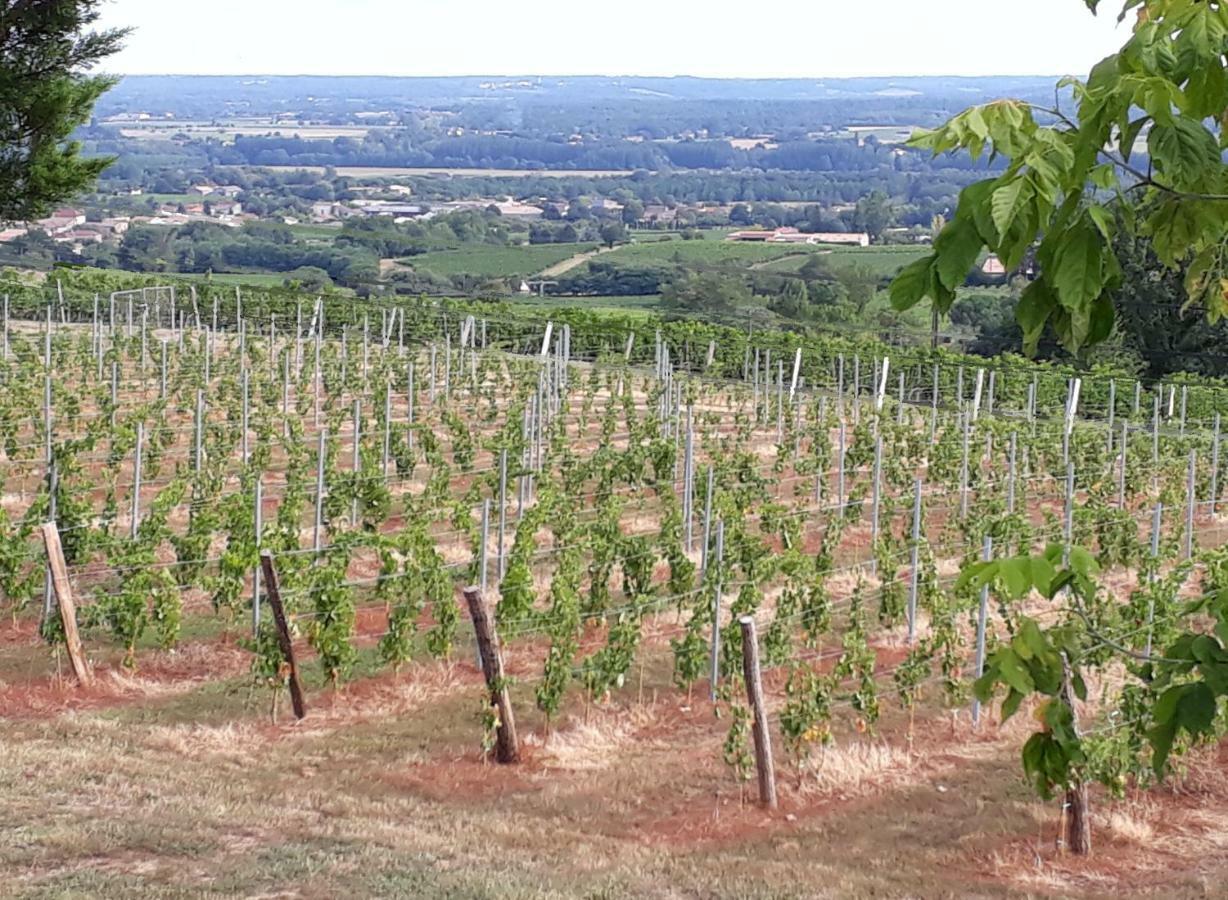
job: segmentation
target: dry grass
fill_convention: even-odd
[[[907,753],[881,741],[859,741],[832,746],[817,750],[808,762],[806,774],[799,792],[803,796],[822,794],[834,794],[845,798],[884,791],[906,779],[914,763]]]
[[[1154,830],[1149,820],[1154,813],[1154,807],[1123,806],[1111,807],[1097,824],[1103,829],[1105,836],[1110,839],[1140,846],[1148,846],[1154,838]]]
[[[16,825],[0,832],[0,896],[168,896],[695,897],[1207,896],[1221,875],[1228,836],[1228,779],[1210,752],[1194,758],[1186,778],[1135,803],[1095,801],[1097,856],[1090,864],[1053,855],[1056,808],[1031,799],[1018,776],[1017,747],[1033,724],[1025,711],[1000,729],[989,718],[974,736],[964,715],[953,726],[929,713],[919,719],[913,756],[895,739],[844,738],[823,754],[799,789],[781,764],[781,812],[769,817],[740,796],[718,756],[725,723],[663,689],[668,672],[649,668],[649,689],[666,699],[636,705],[632,686],[607,703],[566,719],[544,741],[524,685],[517,689],[526,762],[514,769],[482,762],[476,752],[475,698],[481,692],[471,667],[420,663],[401,674],[359,681],[336,697],[313,689],[307,722],[269,726],[265,706],[234,692],[208,698],[208,685],[179,698],[153,695],[138,715],[89,710],[7,723],[0,733],[0,819]],[[206,725],[186,705],[197,701],[223,705]],[[899,735],[901,722],[883,722],[884,735]]]
[[[636,707],[629,711],[613,713],[606,711],[590,713],[587,722],[573,718],[562,728],[552,730],[544,741],[535,735],[530,736],[526,743],[542,748],[537,760],[546,768],[573,771],[597,771],[606,770],[619,763],[626,749],[645,728],[655,723],[657,718],[650,707]]]

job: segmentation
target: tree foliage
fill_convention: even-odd
[[[1212,322],[1228,310],[1228,261],[1225,256],[1228,215],[1228,168],[1223,161],[1228,83],[1224,54],[1228,39],[1228,4],[1212,0],[1126,0],[1120,17],[1135,16],[1131,33],[1121,50],[1097,63],[1086,80],[1064,79],[1052,107],[1008,99],[969,108],[937,129],[917,134],[910,143],[938,154],[964,149],[974,158],[1006,158],[1006,171],[963,188],[957,212],[936,237],[933,253],[905,268],[892,285],[892,302],[902,310],[927,297],[944,313],[950,308],[959,285],[986,246],[1014,270],[1033,249],[1040,270],[1021,296],[1016,312],[1027,349],[1034,349],[1047,327],[1072,352],[1107,338],[1115,322],[1111,294],[1122,281],[1122,269],[1111,247],[1118,232],[1149,238],[1159,260],[1167,267],[1187,266],[1184,282],[1187,302],[1204,309]],[[1084,0],[1094,13],[1100,0]]]
[[[5,0],[0,5],[0,121],[0,219],[27,220],[45,214],[51,205],[75,195],[91,184],[111,160],[104,158],[82,158],[79,143],[70,139],[73,130],[88,119],[95,102],[116,80],[86,73],[95,65],[118,50],[127,31],[117,29],[93,30],[102,3],[98,0]]]

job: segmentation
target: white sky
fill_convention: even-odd
[[[1081,0],[780,0],[750,3],[745,0],[620,0],[598,3],[587,0],[110,0],[103,24],[137,26],[124,51],[106,63],[106,71],[123,74],[306,74],[413,75],[520,74],[693,75],[713,77],[829,77],[871,75],[1085,74],[1094,62],[1121,46],[1128,26],[1116,26],[1117,1],[1105,0],[1100,17],[1092,17]]]

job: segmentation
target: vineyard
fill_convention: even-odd
[[[817,860],[778,844],[799,833],[831,843],[828,813],[908,830],[937,883],[1067,894],[1110,889],[1129,860],[1169,838],[1202,849],[1217,840],[1197,808],[1223,800],[1212,776],[1223,718],[1213,705],[1202,728],[1175,718],[1160,758],[1148,679],[1133,676],[1181,635],[1193,605],[1215,603],[1228,584],[1221,427],[1228,391],[1206,380],[1148,386],[1125,376],[847,341],[636,319],[633,326],[466,307],[146,289],[103,297],[50,295],[31,287],[5,299],[0,430],[4,501],[0,509],[0,715],[6,723],[4,783],[42,782],[56,809],[119,807],[121,817],[177,822],[179,861],[140,870],[141,836],[35,829],[3,847],[0,867],[33,891],[121,892],[207,867],[219,895],[270,879],[325,880],[321,896],[349,887],[455,896],[570,895],[564,877],[604,896],[672,896],[721,870],[731,896],[782,896],[769,890],[899,891],[906,883],[880,859],[857,873],[837,872],[839,858],[873,859],[874,837],[853,827]],[[1066,728],[1083,735],[1082,781],[1097,784],[1088,824],[1049,767]],[[1195,891],[1200,877],[1151,858],[1129,876],[1162,891]],[[496,840],[508,846],[507,874],[457,875],[476,860],[454,844]],[[613,860],[672,840],[689,848],[681,863],[646,855],[638,875]],[[1077,849],[1090,828],[1102,868],[1081,868],[1062,850]],[[93,782],[77,784],[87,747],[111,760]],[[711,848],[771,843],[749,867]],[[534,833],[555,849],[548,878],[532,867]],[[30,820],[35,794],[0,802],[7,819]],[[995,777],[1003,816],[991,820],[976,795]],[[1068,698],[1074,721],[1057,721],[1035,693]],[[390,822],[417,816],[424,831],[407,844]],[[271,862],[278,819],[287,822],[286,860]],[[395,853],[424,854],[400,883]],[[194,810],[167,806],[167,785],[198,803]],[[483,812],[507,804],[511,820],[489,827]],[[271,823],[250,797],[279,798]],[[392,856],[366,857],[357,840],[372,840]],[[557,857],[579,840],[592,860]],[[69,867],[46,848],[75,845]],[[196,767],[214,784],[186,787]]]

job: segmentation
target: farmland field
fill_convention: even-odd
[[[341,138],[360,140],[374,130],[379,130],[379,126],[356,125],[348,126],[305,124],[290,122],[258,122],[246,121],[229,123],[177,121],[143,122],[135,124],[122,124],[118,130],[123,137],[139,140],[163,140],[180,132],[196,138],[215,139],[232,143],[238,136],[255,137],[270,135],[299,138],[306,140],[335,140]]]
[[[588,178],[626,176],[634,174],[633,170],[607,169],[522,169],[372,166],[337,166],[335,170],[339,177],[360,179],[364,177],[381,178],[403,176],[459,176],[482,177],[543,177],[566,178],[571,177]],[[263,167],[273,171],[305,171],[321,174],[325,171],[323,166],[274,165]]]
[[[923,247],[883,247],[820,249],[797,248],[799,255],[766,262],[759,267],[762,271],[795,272],[803,266],[816,254],[828,265],[837,269],[843,266],[863,266],[882,276],[894,275],[898,269],[929,252]]]
[[[897,269],[927,252],[924,248],[895,246],[860,248],[736,242],[710,238],[687,241],[678,239],[636,242],[619,247],[611,254],[611,259],[640,262],[665,262],[678,260],[685,264],[740,267],[751,265],[766,271],[796,271],[813,255],[818,255],[835,266],[848,262],[863,264],[882,274],[892,274]]]
[[[205,291],[198,298],[203,328],[181,328],[168,296],[95,305],[92,296],[15,295],[0,360],[0,480],[0,817],[0,883],[14,896],[818,897],[1212,896],[1225,875],[1227,777],[1215,739],[1182,744],[1181,769],[1158,788],[1119,697],[1132,672],[1103,648],[1168,646],[1185,602],[1222,586],[1228,564],[1218,421],[1228,398],[1215,384],[1186,383],[1178,413],[1161,412],[1176,386],[1087,376],[1079,394],[1063,369],[650,319],[622,325],[436,306]],[[1038,628],[1061,624],[1076,635],[1084,699],[1070,701],[1096,766],[1122,791],[1092,790],[1096,856],[1086,861],[1056,850],[1063,800],[1039,801],[1021,776],[1018,754],[1051,702],[1027,698],[1020,715],[1004,721],[997,697],[973,703],[972,682]],[[970,561],[1048,548],[1045,565],[1079,570],[1066,595],[958,577]],[[497,631],[478,668],[474,635],[482,622]],[[289,684],[303,687],[304,708],[291,711]]]
[[[578,254],[594,250],[598,245],[591,243],[573,244],[545,244],[507,247],[488,245],[473,245],[462,249],[434,251],[406,258],[402,262],[416,269],[425,270],[441,275],[471,274],[490,277],[529,276]]]
[[[317,224],[298,224],[288,226],[291,233],[298,237],[310,240],[330,240],[338,235],[341,229],[339,225]]]
[[[800,252],[798,247],[784,244],[744,243],[727,241],[720,238],[713,237],[697,240],[684,240],[680,239],[637,241],[618,247],[610,258],[630,262],[666,262],[676,260],[694,264],[748,264],[796,254]]]

